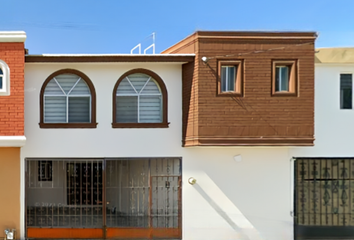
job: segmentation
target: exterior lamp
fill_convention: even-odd
[[[197,181],[195,178],[191,177],[188,179],[188,183],[192,185],[194,185]]]

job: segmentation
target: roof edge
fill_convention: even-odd
[[[77,54],[76,54],[47,54],[43,55],[25,55],[25,63],[44,63],[75,62],[79,63],[102,62],[169,62],[182,63],[194,61],[195,54],[162,54],[140,55],[134,55],[128,54],[114,55],[110,54],[104,55]]]
[[[317,32],[311,31],[196,31],[179,41],[175,44],[164,50],[160,53],[167,53],[171,52],[180,46],[188,43],[197,39],[247,39],[276,40],[315,40],[318,36]]]
[[[25,41],[27,37],[25,32],[23,31],[0,31],[0,42],[25,42]]]

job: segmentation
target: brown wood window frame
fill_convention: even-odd
[[[220,96],[231,96],[229,95],[235,96],[239,96],[239,97],[243,96],[243,80],[244,82],[243,75],[243,60],[218,60],[218,73],[217,90],[217,94]],[[221,70],[222,66],[237,66],[236,74],[235,79],[235,89],[236,90],[232,91],[223,92],[221,88]]]
[[[112,103],[113,108],[112,119],[112,128],[167,128],[169,127],[169,123],[167,118],[168,116],[168,99],[167,90],[165,85],[164,82],[161,77],[152,71],[146,69],[140,68],[136,69],[134,69],[127,72],[122,75],[118,80],[114,87],[112,97],[113,105]],[[122,80],[126,77],[135,73],[142,73],[148,75],[154,79],[158,84],[160,88],[162,96],[162,122],[160,123],[117,123],[116,120],[116,95],[117,89]]]
[[[40,128],[95,128],[97,127],[96,118],[96,95],[94,86],[90,79],[83,73],[77,70],[73,69],[63,69],[55,72],[50,75],[45,81],[42,86],[40,94],[40,122],[39,124]],[[85,81],[88,86],[90,90],[91,96],[91,122],[87,123],[45,123],[44,120],[44,92],[47,85],[53,78],[62,74],[72,74],[76,75],[80,77]]]
[[[298,81],[297,64],[297,60],[272,60],[272,96],[297,96],[298,92],[297,87],[298,89]],[[276,91],[276,67],[279,66],[287,66],[290,68],[289,77],[289,82],[288,87],[289,85],[289,90],[287,91]]]

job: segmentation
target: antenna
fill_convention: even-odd
[[[151,45],[144,49],[144,54],[146,54],[146,51],[151,48],[153,48],[153,54],[155,54],[155,32],[154,32],[150,35],[152,35],[153,43]]]
[[[152,36],[153,43],[151,45],[144,49],[144,54],[146,54],[146,51],[150,49],[151,47],[154,55],[155,53],[155,39],[156,33],[154,32],[146,38],[144,39],[150,38]],[[133,54],[134,50],[137,48],[139,48],[139,53],[137,54],[141,54],[141,43],[140,43],[137,45],[132,49],[131,48],[131,52],[129,53]]]

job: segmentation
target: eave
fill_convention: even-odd
[[[102,62],[106,63],[113,62],[160,62],[183,63],[190,62],[194,61],[195,54],[152,54],[148,55],[136,54],[109,54],[105,55],[79,54],[46,54],[42,55],[25,55],[25,63],[74,63],[98,63]]]

